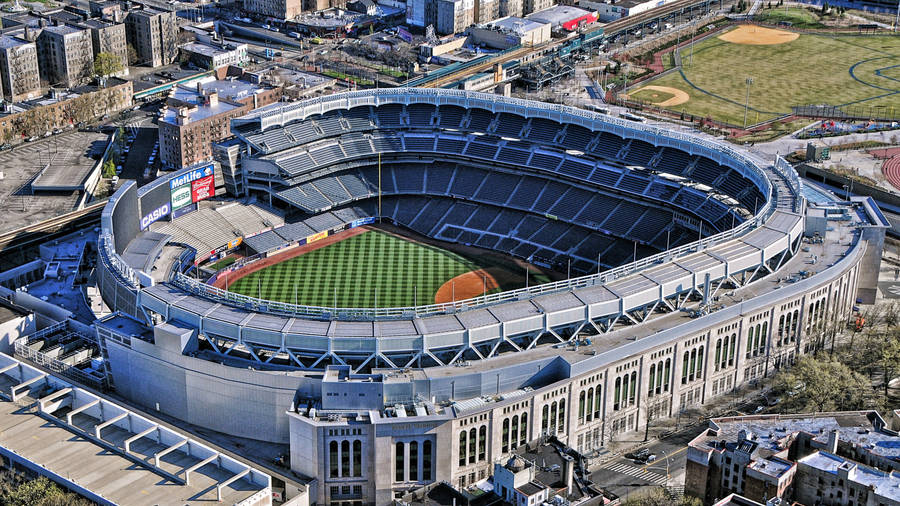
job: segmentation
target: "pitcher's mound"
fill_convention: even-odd
[[[494,289],[499,288],[499,284],[491,273],[483,268],[475,271],[471,271],[457,276],[446,282],[441,286],[435,295],[435,303],[444,303],[468,299],[482,295],[485,291],[489,292]]]
[[[797,39],[799,34],[787,31],[762,27],[751,25],[742,25],[733,30],[718,36],[720,40],[737,44],[752,45],[771,45],[787,43]]]
[[[668,107],[680,105],[688,101],[690,98],[689,94],[682,90],[676,88],[652,85],[648,85],[642,87],[634,92],[632,93],[636,93],[643,90],[656,91],[663,93],[667,96],[671,95],[671,97],[659,102],[651,101],[655,106]],[[658,95],[654,94],[650,97],[655,97]]]

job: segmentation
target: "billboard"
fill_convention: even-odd
[[[161,206],[151,211],[147,214],[142,217],[140,225],[141,229],[146,229],[149,225],[158,220],[166,216],[170,213],[171,208],[169,203],[166,203]]]
[[[214,175],[209,175],[195,180],[191,182],[191,200],[195,203],[209,198],[213,196],[215,191],[214,188]]]
[[[328,235],[328,231],[322,231],[308,236],[307,235],[306,242],[307,244],[326,238]]]
[[[197,210],[197,204],[191,204],[172,210],[172,221],[180,217],[193,211]]]
[[[140,225],[141,229],[145,229],[151,223],[166,216],[171,211],[170,198],[170,189],[163,184],[156,187],[140,195],[139,203],[140,207]]]
[[[361,218],[354,220],[350,223],[350,228],[354,228],[368,224],[374,223],[375,219],[372,217],[368,217],[364,218]]]
[[[398,37],[407,42],[412,42],[413,37],[411,33],[405,29],[401,27],[399,27],[397,33],[398,33]]]
[[[171,203],[172,209],[176,209],[192,203],[191,196],[191,184],[186,184],[172,189],[171,193]]]
[[[191,170],[185,173],[173,178],[169,181],[170,185],[170,189],[174,192],[174,190],[195,180],[208,176],[212,176],[214,173],[214,164],[208,164],[206,166]]]

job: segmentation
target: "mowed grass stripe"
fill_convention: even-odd
[[[295,286],[298,304],[332,307],[335,303],[335,291],[338,307],[370,307],[374,305],[376,291],[378,307],[413,305],[416,301],[415,292],[417,286],[419,304],[432,304],[436,291],[447,281],[466,272],[479,269],[478,265],[450,251],[410,241],[378,231],[369,231],[334,244],[302,255],[251,274],[231,284],[229,290],[256,298],[261,286],[261,296],[266,299],[293,303]]]

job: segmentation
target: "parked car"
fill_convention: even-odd
[[[31,136],[27,138],[26,137],[25,142],[32,142],[37,140],[40,138],[37,136]]]
[[[0,151],[3,151],[12,149],[13,145],[9,143],[5,143],[1,145],[0,146]]]

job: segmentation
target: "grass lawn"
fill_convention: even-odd
[[[297,289],[297,300],[299,304],[333,307],[336,293],[338,307],[374,307],[377,290],[377,307],[423,305],[433,303],[436,292],[446,282],[458,275],[484,267],[475,261],[441,248],[410,241],[379,231],[372,230],[349,238],[321,249],[311,251],[244,277],[229,286],[230,291],[257,297],[260,285],[262,298],[294,303],[294,285]]]
[[[777,24],[781,22],[789,22],[793,28],[808,29],[816,29],[826,27],[819,20],[819,16],[808,9],[800,7],[778,8],[773,7],[772,9],[761,9],[755,18],[758,21],[770,24]]]
[[[653,103],[660,103],[674,97],[673,94],[657,90],[643,89],[645,90],[638,90],[637,92],[628,94],[631,98]]]
[[[230,256],[208,265],[207,267],[212,270],[216,271],[222,269],[231,265],[236,262],[237,258],[233,256]]]
[[[900,81],[891,78],[900,75],[900,68],[892,68],[900,63],[900,37],[886,36],[857,37],[853,36],[834,37],[804,34],[792,42],[770,45],[746,45],[729,43],[713,37],[695,45],[692,64],[689,49],[682,48],[682,73],[674,72],[646,84],[679,88],[690,94],[690,101],[672,109],[703,117],[710,116],[715,119],[742,126],[746,89],[745,78],[752,77],[748,125],[791,112],[791,105],[818,104],[900,107]]]

